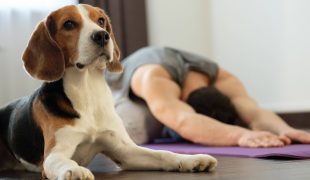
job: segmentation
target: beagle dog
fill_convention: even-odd
[[[61,8],[53,12],[45,19],[37,25],[22,57],[26,71],[33,77],[44,82],[31,96],[19,99],[5,106],[0,109],[0,170],[11,169],[25,169],[30,171],[41,172],[43,176],[52,179],[95,179],[91,171],[85,168],[97,153],[102,153],[109,157],[123,169],[128,170],[157,170],[191,172],[198,171],[210,171],[214,169],[217,163],[216,159],[208,155],[185,155],[177,154],[166,151],[155,151],[138,146],[131,140],[114,108],[111,92],[105,80],[103,72],[106,68],[110,72],[122,72],[122,66],[119,61],[120,52],[115,40],[109,18],[103,10],[89,5],[81,4],[76,6],[72,5]]]

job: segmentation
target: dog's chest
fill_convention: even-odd
[[[67,136],[72,136],[72,141],[75,141],[77,145],[73,158],[75,160],[81,164],[88,164],[96,154],[104,149],[100,142],[103,137],[102,136],[106,130],[116,130],[119,123],[118,124],[114,108],[113,101],[111,92],[102,74],[94,72],[86,72],[81,77],[81,73],[70,72],[64,80],[64,86],[65,92],[72,104],[74,109],[80,114],[80,118],[75,119],[74,126],[62,129],[58,137],[66,135]]]
[[[82,126],[80,127],[99,129],[106,127],[114,116],[114,108],[112,96],[111,92],[103,76],[103,74],[94,70],[94,72],[88,71],[83,73],[69,72],[66,76],[64,80],[64,86],[65,92],[72,104],[74,109],[79,113],[80,117],[76,122],[76,126]]]

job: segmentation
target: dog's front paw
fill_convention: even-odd
[[[214,170],[217,165],[217,161],[214,157],[207,155],[197,154],[199,155],[183,155],[179,164],[179,171],[184,172],[194,172],[209,171],[209,172]]]
[[[63,180],[93,180],[95,179],[94,176],[89,169],[85,168],[81,166],[76,166],[78,167],[74,167],[67,170],[56,179]]]

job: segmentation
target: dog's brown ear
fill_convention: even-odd
[[[107,63],[107,68],[110,72],[114,72],[119,73],[123,72],[123,67],[121,63],[120,62],[120,51],[118,45],[117,45],[115,37],[113,32],[112,27],[109,20],[108,19],[106,30],[108,31],[113,42],[114,48],[113,56],[113,60],[112,61]]]
[[[56,42],[53,38],[56,32],[56,25],[51,15],[45,20],[38,24],[30,39],[22,57],[26,71],[33,77],[41,80],[50,81],[54,81],[59,80],[63,76],[65,68],[65,63],[64,56],[60,48]]]

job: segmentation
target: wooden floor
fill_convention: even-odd
[[[100,154],[94,160],[89,167],[95,175],[96,179],[105,179],[114,180],[118,179],[125,180],[193,180],[212,180],[216,179],[225,180],[254,180],[258,179],[269,180],[274,180],[278,179],[283,180],[305,180],[310,179],[310,160],[300,160],[278,159],[265,159],[243,158],[222,157],[216,156],[219,162],[219,165],[215,172],[211,173],[183,173],[171,172],[149,171],[141,172],[143,171],[122,171],[109,160]],[[24,172],[2,172],[0,175],[0,179],[41,179],[39,174]]]

